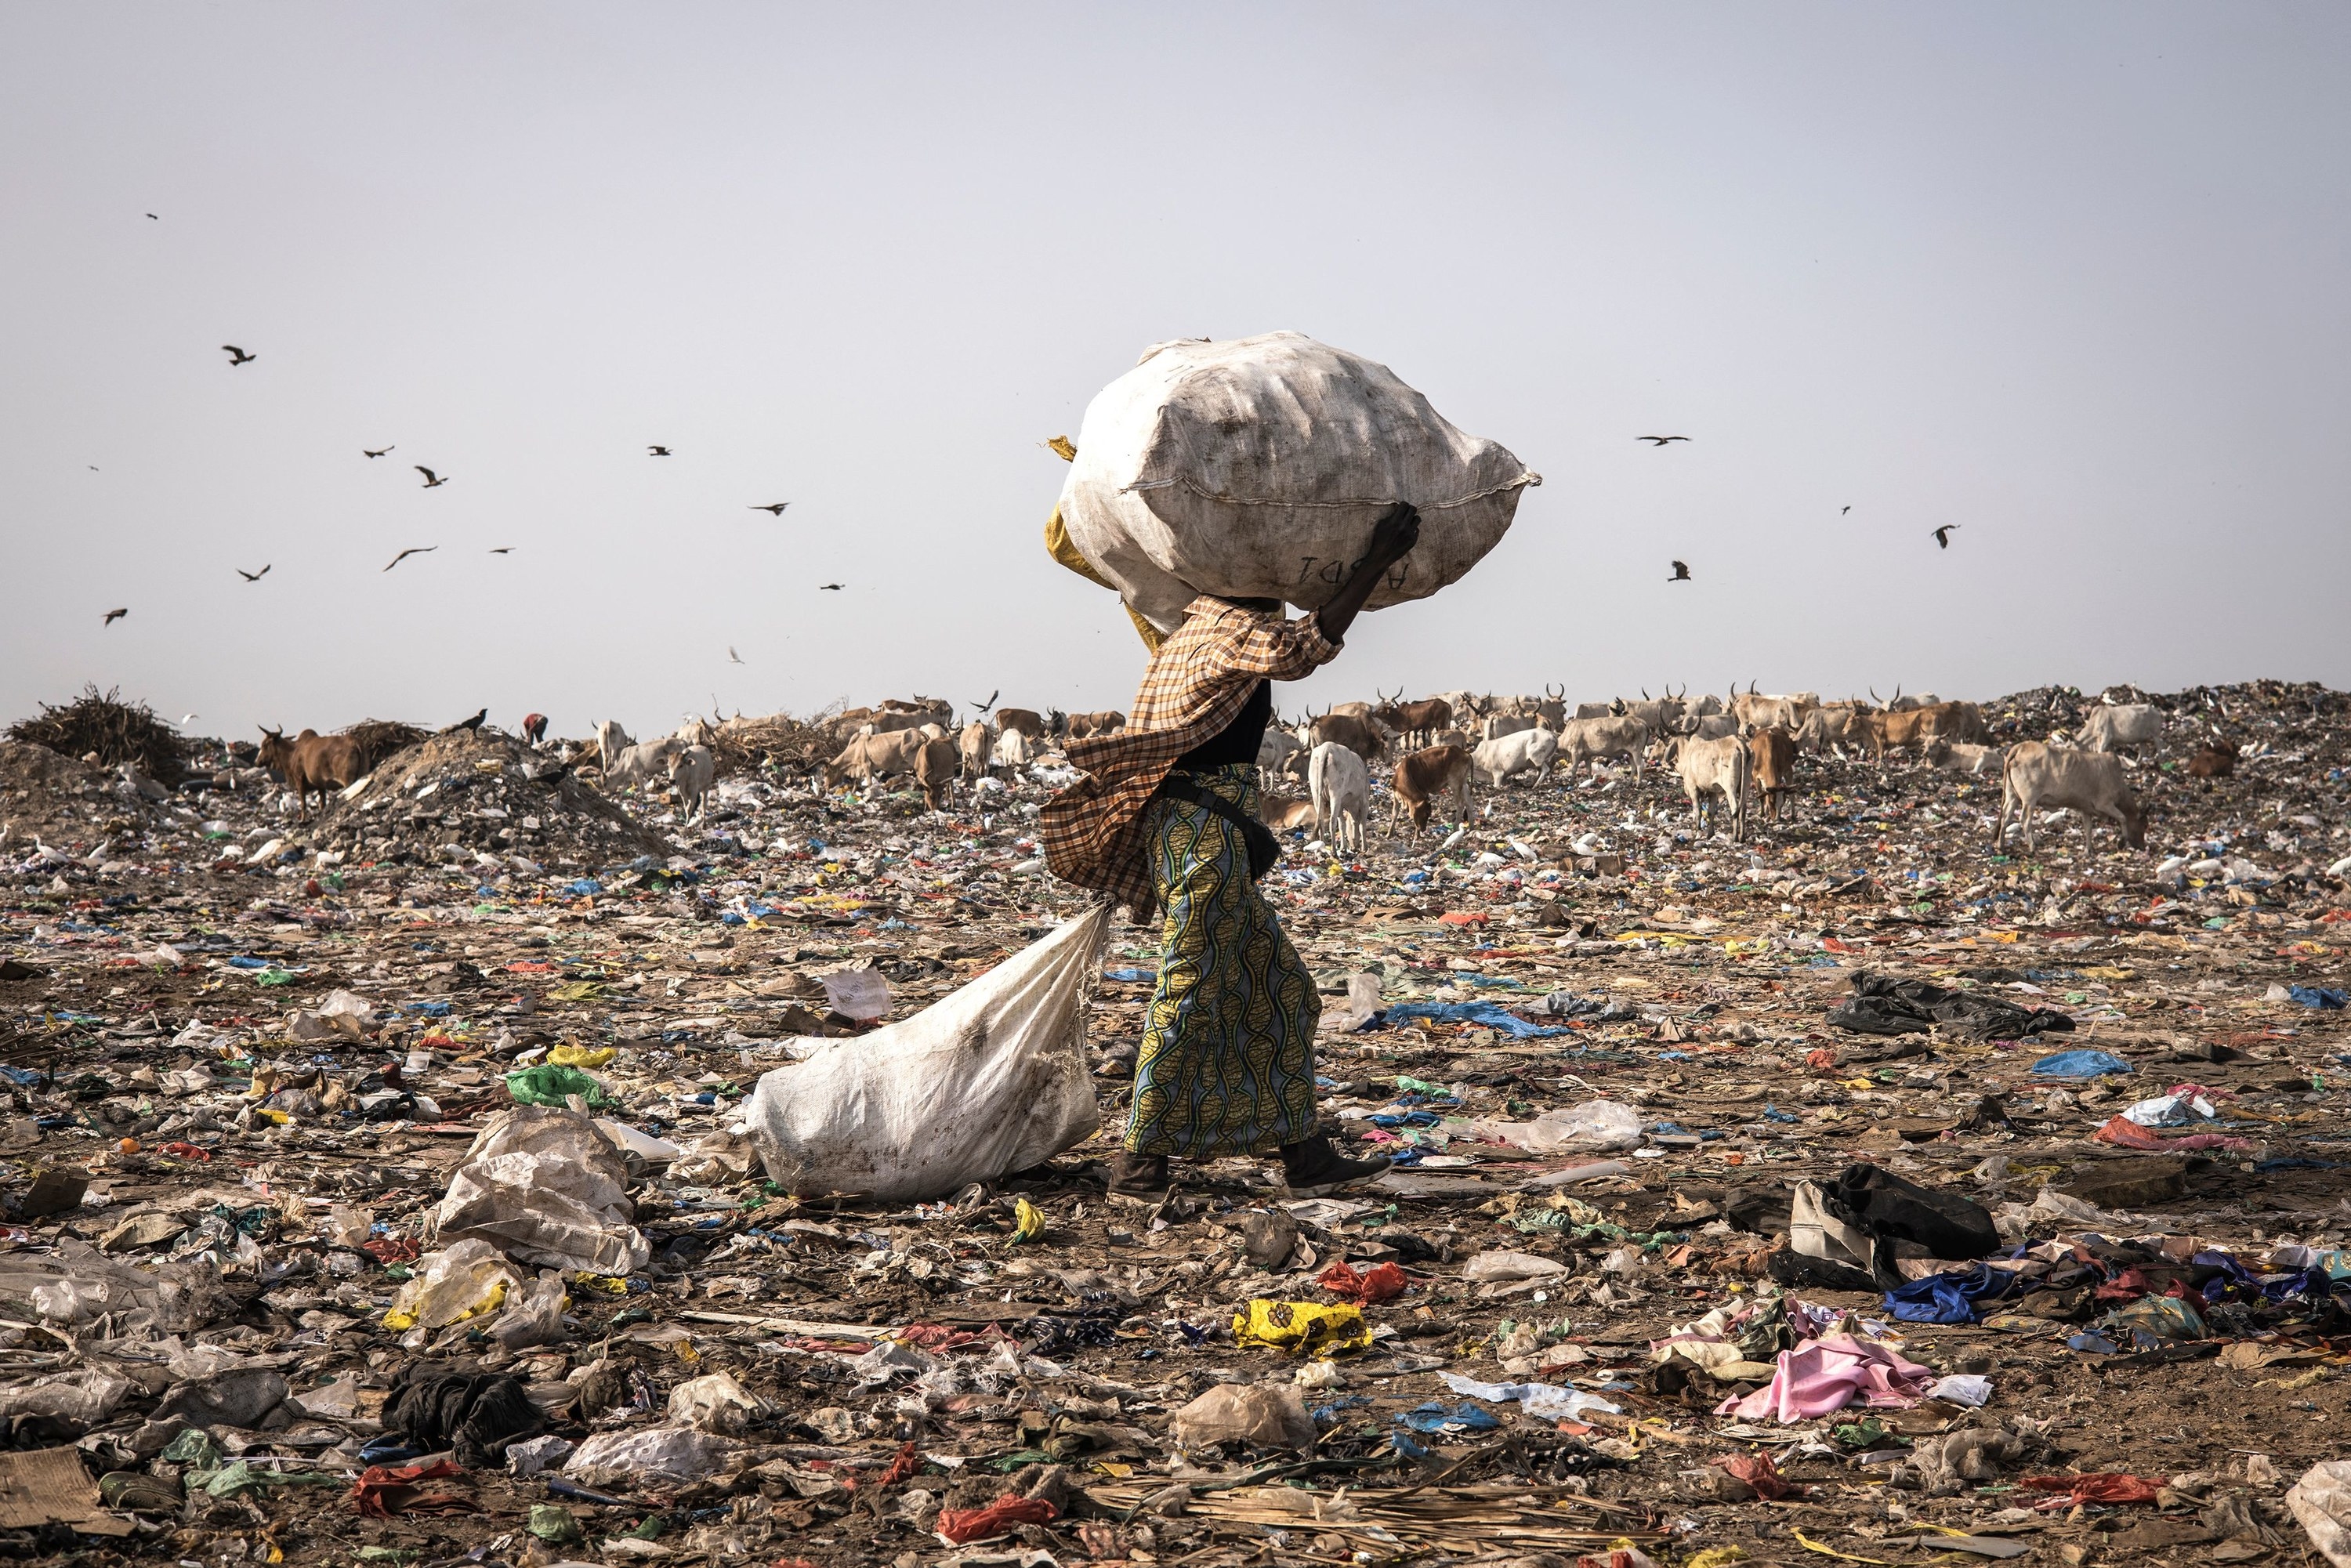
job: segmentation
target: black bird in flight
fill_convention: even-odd
[[[413,547],[401,551],[382,570],[388,572],[410,556],[418,553],[429,553],[440,547]]]
[[[746,662],[741,659],[734,645],[729,645],[728,651],[731,662],[740,665]]]
[[[763,510],[779,517],[784,510],[789,506],[789,501],[765,505],[754,505],[747,509]]]
[[[259,571],[250,572],[246,571],[242,569],[235,569],[240,576],[249,582],[259,580],[262,577],[266,575],[271,569],[270,564],[266,564]]]
[[[144,214],[152,220],[155,220],[159,221],[158,214],[149,212]]]
[[[1674,442],[1688,442],[1690,438],[1679,435],[1645,435],[1635,439],[1651,443],[1660,448],[1667,444]]]
[[[424,476],[424,483],[422,487],[436,487],[449,482],[446,478],[440,476],[428,467],[422,465],[413,465],[416,471]]]
[[[231,362],[233,367],[250,361],[257,358],[257,355],[248,353],[237,346],[230,345],[222,345],[223,350],[232,355]]]
[[[371,459],[381,457],[396,448],[392,445],[389,445],[385,448],[374,450],[363,449],[363,456]]]
[[[113,622],[127,615],[128,612],[127,607],[115,609],[105,612],[102,624],[110,626]]]
[[[1679,581],[1693,580],[1687,563],[1678,559],[1670,561],[1674,570],[1668,581]]]
[[[836,582],[819,585],[819,591],[841,591],[844,585]]]
[[[1958,528],[1961,525],[1944,525],[1931,531],[1940,549],[1949,549],[1949,534]]]
[[[1000,695],[1000,688],[992,691],[989,698],[984,703],[972,705],[976,711],[983,714],[991,711]]]
[[[501,554],[510,553],[514,547],[492,547],[487,553]]]
[[[648,447],[649,455],[658,457],[666,457],[672,455],[670,449],[664,445],[654,444]]]
[[[1841,515],[1849,514],[1852,508],[1849,504],[1842,508]]]

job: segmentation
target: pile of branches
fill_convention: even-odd
[[[338,732],[357,739],[361,754],[361,770],[371,771],[383,759],[394,753],[421,743],[428,735],[421,727],[397,721],[383,721],[368,718]]]
[[[83,758],[94,754],[100,764],[109,768],[128,762],[159,783],[175,787],[184,777],[189,744],[144,704],[121,702],[117,687],[101,694],[92,683],[79,698],[63,706],[43,704],[40,716],[17,722],[5,732],[10,739],[41,746],[69,758]]]
[[[721,775],[755,771],[767,765],[807,771],[832,757],[840,747],[824,730],[789,715],[780,713],[757,717],[737,716],[725,720],[715,727],[708,743]]]

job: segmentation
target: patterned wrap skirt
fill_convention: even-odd
[[[1163,920],[1163,954],[1138,1060],[1125,1149],[1199,1159],[1257,1153],[1311,1136],[1316,1128],[1313,1041],[1321,1009],[1311,975],[1249,875],[1246,841],[1238,829],[1204,807],[1161,797],[1146,808],[1146,846]],[[1258,805],[1258,770],[1252,764],[1189,772],[1194,781],[1254,817]]]

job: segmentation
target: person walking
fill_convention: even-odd
[[[1317,1126],[1313,1041],[1321,1008],[1311,976],[1257,885],[1280,852],[1259,819],[1257,756],[1273,709],[1271,682],[1299,680],[1332,660],[1381,576],[1417,543],[1419,515],[1401,503],[1375,523],[1366,554],[1330,601],[1301,620],[1286,620],[1280,601],[1197,597],[1150,661],[1125,729],[1069,743],[1066,757],[1083,776],[1048,802],[1039,821],[1049,870],[1129,907],[1137,923],[1159,917],[1163,952],[1135,1071],[1132,1108],[1110,1188],[1131,1196],[1165,1189],[1171,1156],[1200,1160],[1279,1149],[1289,1191],[1315,1197],[1379,1175],[1390,1162],[1346,1157]]]

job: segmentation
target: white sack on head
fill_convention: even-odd
[[[1366,549],[1374,521],[1399,500],[1413,503],[1423,517],[1418,544],[1371,596],[1371,609],[1426,597],[1465,575],[1509,529],[1521,490],[1541,480],[1501,445],[1461,433],[1385,367],[1290,331],[1217,342],[1180,341],[1157,345],[1089,404],[1059,508],[1071,542],[1137,613],[1165,632],[1181,624],[1183,608],[1196,593],[1281,599],[1310,611],[1326,602]]]
[[[1083,999],[1109,926],[1107,906],[1080,915],[917,1015],[862,1036],[823,1042],[810,1058],[762,1075],[746,1105],[746,1123],[770,1178],[799,1195],[851,1193],[893,1200],[933,1198],[1033,1166],[1092,1135],[1100,1121],[1086,1062]]]

